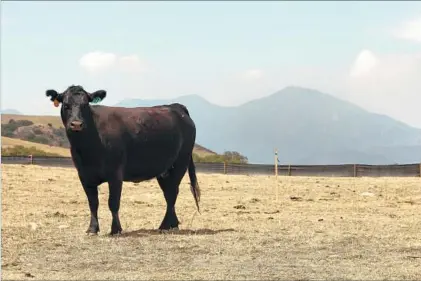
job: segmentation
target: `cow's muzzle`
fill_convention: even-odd
[[[82,130],[83,122],[81,121],[72,121],[70,124],[70,129],[73,131],[80,131]]]

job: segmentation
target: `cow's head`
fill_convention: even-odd
[[[58,107],[61,103],[61,116],[63,123],[68,131],[73,131],[77,132],[83,130],[87,125],[87,120],[92,117],[90,115],[91,113],[89,103],[96,103],[101,101],[105,98],[106,94],[106,90],[100,90],[90,93],[84,90],[82,86],[74,86],[72,85],[66,89],[63,93],[59,93],[56,91],[51,89],[46,91],[46,96],[51,97],[50,100],[53,101],[55,106]]]

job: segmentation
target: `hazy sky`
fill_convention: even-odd
[[[89,91],[106,88],[108,95],[102,104],[111,105],[125,98],[165,98],[195,93],[218,105],[237,105],[255,98],[266,96],[289,85],[309,87],[349,100],[372,111],[383,113],[421,128],[421,2],[332,2],[238,2],[110,2],[10,2],[1,2],[1,107],[17,109],[28,114],[59,114],[45,96],[45,89],[52,88],[62,91],[71,84],[81,84]]]

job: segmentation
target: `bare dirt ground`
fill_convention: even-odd
[[[120,216],[124,233],[116,238],[107,236],[110,229],[111,216],[107,205],[108,185],[100,186],[100,223],[101,233],[97,236],[86,236],[85,231],[89,222],[88,203],[74,168],[55,168],[2,164],[2,279],[54,280],[111,279],[199,280],[278,279],[291,280],[304,279],[413,280],[421,277],[421,178],[347,178],[279,177],[279,202],[275,200],[275,181],[273,176],[198,175],[202,193],[202,215],[196,214],[187,175],[180,187],[180,194],[176,207],[181,224],[179,232],[160,234],[156,231],[165,213],[165,200],[155,180],[138,184],[124,183]]]

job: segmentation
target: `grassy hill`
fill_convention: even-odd
[[[25,147],[29,147],[33,146],[44,151],[58,154],[64,156],[70,156],[68,141],[66,137],[62,122],[59,116],[34,116],[28,115],[2,114],[1,118],[2,128],[2,148],[13,146],[21,145]],[[212,155],[216,155],[216,153],[196,143],[193,152],[200,157],[204,157]]]
[[[6,114],[2,114],[1,117],[1,123],[4,124],[8,124],[11,119],[18,120],[27,120],[31,121],[35,124],[46,125],[51,124],[53,127],[58,128],[63,127],[62,121],[61,120],[59,116],[44,116],[26,115]]]
[[[28,148],[34,147],[39,150],[60,155],[58,156],[70,157],[70,153],[69,149],[64,148],[55,146],[53,146],[37,143],[21,140],[19,139],[6,137],[2,136],[1,139],[1,145],[2,149],[5,149],[17,146],[22,146]]]

